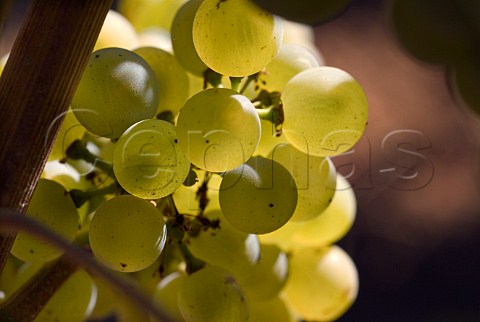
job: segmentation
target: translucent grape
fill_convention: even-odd
[[[312,155],[308,155],[288,144],[284,144],[276,147],[272,153],[272,158],[284,166],[294,178],[298,191],[298,199],[296,208],[292,218],[293,221],[300,221],[312,219],[322,213],[330,203],[334,195],[336,183],[336,170],[334,165],[330,159],[322,157],[316,157]]]
[[[272,122],[267,120],[261,119],[261,136],[260,141],[254,155],[259,156],[267,157],[274,149],[277,146],[288,143],[286,139],[285,135],[277,135],[277,130],[276,132],[275,126]]]
[[[137,31],[141,31],[147,28],[154,27],[160,27],[169,31],[175,12],[188,0],[120,0],[118,4],[119,12],[129,19],[136,29]]]
[[[295,322],[297,321],[284,302],[280,297],[275,297],[265,301],[249,301],[250,316],[248,322],[264,322],[268,321],[283,322]]]
[[[246,76],[258,72],[274,58],[282,41],[283,35],[283,26],[280,19],[260,9],[248,0],[232,0],[228,1],[204,0],[198,9],[193,24],[193,42],[199,56],[206,65],[213,70],[223,75],[234,76]]]
[[[351,228],[355,219],[356,213],[356,199],[353,189],[345,178],[341,175],[337,174],[336,190],[329,206],[321,213],[315,217],[307,221],[297,222],[290,221],[285,225],[279,229],[271,233],[260,236],[261,242],[264,243],[277,245],[285,251],[305,247],[317,247],[326,246],[336,242],[342,238]]]
[[[78,121],[73,113],[74,112],[70,109],[64,114],[64,119],[59,131],[55,140],[49,156],[49,160],[60,160],[66,157],[66,149],[76,140],[82,138],[86,131],[86,130]],[[55,120],[55,122],[60,122],[60,117]],[[50,136],[54,133],[49,132]]]
[[[142,121],[129,128],[120,138],[115,146],[113,167],[115,175],[120,185],[131,194],[144,199],[156,199],[164,197],[174,192],[184,181],[190,171],[190,164],[177,143],[177,134],[174,125],[165,121],[152,119]]]
[[[241,282],[243,288],[248,297],[253,302],[260,300],[265,300],[274,298],[280,291],[283,287],[287,279],[288,269],[288,262],[287,255],[276,246],[272,245],[265,245],[261,244],[261,254],[259,262],[254,266],[246,280]]]
[[[353,262],[346,252],[336,245],[322,248],[308,248],[300,249],[292,253],[290,257],[290,268],[288,280],[284,290],[287,302],[295,313],[301,316],[306,320],[332,321],[337,319],[349,308],[356,298],[358,291],[358,274],[355,266]]]
[[[233,170],[226,172],[222,181],[219,194],[220,206],[227,220],[236,228],[247,233],[260,234],[268,233],[277,229],[284,225],[292,216],[297,204],[297,189],[294,180],[289,172],[282,165],[275,161],[260,157],[256,157],[251,159],[245,164]]]
[[[316,57],[320,65],[325,65],[324,59],[316,45],[315,40],[315,35],[314,28],[311,26],[287,20],[284,20],[284,33],[283,44],[297,44],[309,49]]]
[[[158,81],[160,97],[157,113],[164,111],[171,111],[176,115],[180,109],[188,98],[189,90],[189,79],[187,73],[181,66],[173,55],[159,48],[149,47],[142,47],[133,51],[141,56],[152,68]]]
[[[359,139],[366,128],[368,115],[368,105],[366,96],[361,86],[351,75],[340,69],[332,67],[319,67],[306,70],[293,77],[287,84],[282,97],[285,118],[283,129],[288,141],[298,149],[307,154],[318,156],[332,156],[340,154],[351,148]]]
[[[317,246],[325,246],[336,242],[346,235],[351,228],[355,219],[356,213],[356,199],[353,189],[345,178],[337,173],[337,187],[331,203],[320,215],[308,221],[302,222],[301,225],[297,225],[293,235],[292,244],[293,247]]]
[[[291,78],[302,71],[315,67],[319,67],[320,65],[315,55],[307,48],[299,45],[291,44],[286,44],[281,46],[277,55],[265,68],[264,72],[259,74],[258,83],[260,87],[271,92],[276,91],[283,92],[285,86]]]
[[[178,294],[178,299],[180,311],[186,322],[217,322],[234,321],[239,322],[244,321],[248,321],[248,310],[245,298],[239,286],[231,274],[227,271],[219,267],[213,266],[206,266],[186,278],[183,283]]]
[[[78,121],[94,134],[110,138],[118,138],[129,127],[136,122],[154,117],[157,109],[159,100],[158,83],[154,72],[144,59],[133,52],[119,48],[106,48],[94,52],[91,56],[77,89],[72,102],[72,108]]]
[[[184,281],[187,276],[182,272],[178,271],[168,275],[164,277],[156,287],[154,295],[154,301],[170,316],[176,321],[184,321],[180,311],[178,304],[178,300],[177,295]],[[154,322],[158,322],[152,318],[151,321]]]
[[[214,220],[220,220],[220,225],[219,229],[210,229],[206,231],[201,231],[196,237],[189,237],[186,241],[189,249],[194,256],[210,264],[225,268],[229,271],[239,280],[243,280],[250,275],[252,269],[257,263],[260,257],[260,246],[257,235],[247,234],[231,226],[220,211],[205,213],[205,217]]]
[[[171,41],[171,36],[167,29],[152,27],[143,30],[138,33],[138,47],[154,47],[159,48],[169,53],[173,54],[173,49]]]
[[[185,3],[176,13],[171,28],[172,45],[175,55],[182,66],[189,72],[198,76],[203,76],[203,74],[208,68],[198,55],[193,42],[193,36],[192,31],[194,18],[198,8],[203,1],[204,0],[190,0]]]
[[[125,48],[130,50],[138,46],[138,36],[133,26],[128,19],[118,12],[114,10],[109,10],[106,17],[99,35],[95,44],[94,51],[104,48],[113,47]]]
[[[61,185],[54,181],[45,179],[40,179],[36,187],[29,205],[26,212],[28,217],[35,220],[44,225],[69,241],[73,241],[77,233],[79,222],[79,216],[76,208],[70,196]],[[11,251],[14,256],[26,262],[48,262],[60,256],[63,251],[50,245],[41,239],[36,238],[27,233],[19,232],[17,235]]]
[[[92,312],[96,302],[97,294],[97,289],[91,277],[83,270],[79,270],[72,275],[58,290],[47,303],[34,321],[35,322],[49,322],[53,321],[66,322],[83,322],[90,314]]]
[[[316,25],[331,20],[343,12],[347,8],[351,1],[352,0],[312,0],[290,1],[264,0],[254,0],[252,1],[265,10],[289,20],[306,24]]]
[[[254,106],[246,97],[231,89],[217,88],[203,91],[191,97],[180,111],[177,121],[178,137],[179,143],[185,152],[189,160],[196,166],[202,169],[213,172],[223,172],[236,168],[249,159],[257,147],[260,137],[260,120]]]
[[[125,272],[131,272],[140,270],[149,266],[158,258],[165,244],[165,227],[162,213],[148,201],[133,196],[125,195],[116,197],[105,202],[98,207],[90,223],[89,238],[91,248],[95,256],[108,267],[114,270]]]

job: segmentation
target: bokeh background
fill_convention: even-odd
[[[339,243],[351,256],[358,268],[360,280],[359,296],[353,307],[339,320],[361,322],[476,322],[480,319],[480,118],[459,105],[449,91],[445,67],[425,63],[411,56],[396,39],[389,18],[389,0],[354,0],[349,8],[339,17],[315,28],[316,44],[328,65],[341,68],[352,74],[364,88],[370,103],[369,123],[365,135],[353,151],[333,159],[339,171],[348,177],[354,188],[358,202],[357,219],[351,231]],[[0,38],[0,56],[8,52],[29,2],[14,0]]]

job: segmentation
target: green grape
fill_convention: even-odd
[[[173,49],[171,41],[171,37],[170,32],[162,28],[152,27],[138,32],[138,47],[154,47],[159,48],[169,53],[173,54]]]
[[[230,76],[247,76],[258,72],[274,58],[282,42],[283,34],[283,25],[280,19],[260,9],[248,0],[232,0],[228,1],[204,0],[198,9],[193,24],[193,41],[197,52],[202,61],[210,68],[220,74]]]
[[[298,191],[298,199],[296,208],[292,218],[293,221],[302,221],[311,219],[322,213],[330,203],[334,195],[336,183],[336,170],[334,165],[329,158],[319,157],[308,155],[298,150],[291,145],[285,144],[276,147],[273,151],[271,157],[286,168],[294,178]]]
[[[264,72],[259,74],[258,83],[260,88],[268,90],[270,92],[276,91],[283,92],[285,86],[290,79],[297,74],[307,69],[320,66],[316,56],[307,48],[299,45],[291,44],[286,44],[281,46],[277,55],[265,68]]]
[[[253,2],[267,11],[284,18],[293,21],[305,24],[316,25],[324,23],[336,17],[345,11],[352,0],[309,0],[289,1],[267,0],[253,0]]]
[[[423,61],[435,64],[451,64],[464,59],[466,53],[470,51],[475,41],[478,24],[480,10],[476,1],[466,0],[451,1],[447,0],[398,0],[393,2],[390,11],[390,20],[396,37],[410,54]]]
[[[358,292],[358,274],[355,266],[353,262],[346,252],[336,245],[320,248],[306,248],[297,250],[290,255],[289,260],[290,267],[288,279],[284,289],[285,297],[287,303],[295,313],[301,316],[306,320],[325,321],[333,321],[340,317],[351,305],[356,299]]]
[[[168,315],[172,317],[173,321],[184,321],[178,305],[178,300],[177,295],[183,283],[187,276],[183,272],[177,271],[164,277],[156,287],[154,295],[154,300],[160,308],[162,308]],[[158,321],[152,318],[151,319],[152,322],[156,322]]]
[[[352,188],[346,179],[341,175],[337,173],[336,184],[336,190],[329,206],[321,213],[310,220],[299,222],[290,221],[285,225],[279,229],[271,233],[259,236],[262,243],[278,245],[283,251],[289,251],[304,247],[317,247],[326,246],[336,242],[342,238],[351,228],[356,216],[356,199]]]
[[[180,109],[188,98],[189,90],[189,79],[187,73],[181,66],[173,55],[159,48],[149,47],[142,47],[134,50],[134,52],[141,56],[152,68],[158,80],[160,97],[157,113],[164,111],[171,111],[176,115]]]
[[[178,211],[182,214],[188,214],[195,215],[201,213],[201,202],[199,192],[201,193],[205,187],[203,185],[206,178],[206,172],[203,170],[195,170],[198,181],[193,185],[189,187],[182,185],[174,192],[172,196]],[[220,208],[218,197],[218,193],[222,179],[221,175],[212,175],[209,176],[206,187],[207,189],[205,195],[208,201],[204,210],[205,212],[219,210]]]
[[[288,260],[287,255],[276,246],[272,245],[267,245],[261,244],[261,254],[259,262],[254,266],[246,280],[241,283],[248,298],[252,300],[252,303],[258,301],[262,301],[276,297],[283,287],[287,279],[288,269]]]
[[[160,27],[164,29],[169,30],[173,20],[175,13],[187,0],[120,0],[118,4],[119,11],[128,18],[137,30],[137,31],[141,31],[147,28],[154,27]]]
[[[138,46],[138,36],[135,29],[128,19],[118,12],[110,9],[106,17],[99,35],[95,44],[94,51],[105,48],[112,47],[116,47],[128,49],[130,50]]]
[[[49,156],[49,160],[60,160],[66,157],[66,150],[75,140],[80,139],[84,136],[86,130],[78,121],[73,113],[73,112],[70,108],[64,115],[63,123],[60,128]],[[57,118],[55,122],[59,122],[59,118]]]
[[[366,96],[360,84],[348,73],[335,67],[318,67],[306,70],[293,77],[287,84],[282,97],[285,118],[283,129],[288,141],[295,147],[305,153],[317,156],[332,156],[341,154],[351,148],[359,139],[366,128],[368,115],[368,105]]]
[[[52,230],[70,242],[74,240],[79,226],[79,215],[75,206],[70,196],[61,185],[54,181],[46,179],[40,179],[36,187],[26,213],[28,217],[42,224],[47,228]],[[46,242],[27,233],[19,232],[17,235],[11,251],[14,256],[26,262],[48,262],[60,256],[63,251],[50,245]]]
[[[233,90],[222,88],[216,88],[203,91],[191,97],[180,111],[177,121],[178,137],[179,142],[191,163],[200,168],[212,172],[223,172],[236,168],[249,159],[257,147],[260,137],[260,119],[253,104],[244,96]]]
[[[92,312],[96,302],[97,292],[96,286],[90,276],[83,270],[79,270],[72,275],[59,289],[47,303],[34,321],[35,322],[49,322],[53,321],[64,322],[83,322]]]
[[[194,19],[198,8],[203,1],[204,0],[188,0],[176,13],[171,28],[172,45],[175,55],[182,66],[189,72],[198,76],[203,76],[203,74],[208,68],[198,55],[193,42],[193,36],[192,32]]]
[[[353,189],[345,178],[341,175],[337,173],[337,187],[331,203],[320,215],[308,221],[302,222],[301,225],[295,225],[295,231],[292,238],[292,247],[319,246],[325,246],[336,242],[342,238],[351,228],[355,219],[356,213],[356,199]]]
[[[247,163],[233,170],[226,172],[222,181],[219,194],[220,206],[227,220],[236,228],[247,233],[262,234],[271,232],[281,227],[293,216],[297,203],[297,189],[293,178],[286,168],[277,162],[270,159],[256,157],[250,159]]]
[[[302,46],[310,50],[311,52],[316,58],[320,65],[324,65],[324,59],[316,45],[315,40],[315,36],[314,27],[300,23],[297,23],[292,21],[284,20],[284,33],[283,44],[294,44]]]
[[[264,301],[253,301],[249,302],[250,316],[248,322],[264,322],[268,321],[283,322],[297,322],[292,313],[288,308],[282,299],[277,296],[271,299]]]
[[[136,122],[155,116],[159,100],[158,82],[154,72],[145,60],[132,51],[120,48],[105,48],[92,53],[72,101],[72,109],[79,122],[94,134],[110,138],[119,138],[126,129]]]
[[[52,180],[60,184],[68,191],[73,189],[86,190],[94,188],[90,180],[89,181],[85,175],[81,175],[76,169],[67,163],[61,163],[58,161],[48,161],[41,176],[46,179]],[[83,224],[89,213],[90,202],[86,201],[80,208],[77,208],[78,214],[79,214],[80,224]]]
[[[275,126],[272,122],[267,120],[261,119],[261,134],[260,141],[256,150],[253,156],[260,156],[267,157],[274,149],[277,146],[288,143],[286,139],[285,135],[277,133]]]
[[[229,272],[222,268],[214,266],[206,266],[185,278],[178,294],[179,309],[186,322],[217,322],[234,321],[239,322],[248,320],[248,310],[246,300],[240,287],[234,278]]]
[[[174,192],[184,181],[190,171],[190,164],[183,152],[178,146],[175,126],[165,121],[153,119],[142,121],[131,126],[120,138],[116,144],[113,157],[114,161],[113,166],[114,172],[119,184],[128,192],[138,197],[146,199],[156,199],[164,197]]]
[[[163,249],[166,237],[164,220],[161,212],[148,201],[133,196],[125,195],[116,197],[105,202],[98,207],[90,223],[89,238],[92,251],[99,260],[108,267],[116,271],[129,272],[141,270],[152,264],[158,257]]]
[[[206,231],[201,231],[197,236],[189,237],[186,241],[189,249],[194,256],[212,265],[223,267],[233,274],[237,280],[242,281],[246,279],[250,274],[251,269],[255,266],[259,259],[260,255],[260,244],[256,235],[244,233],[235,228],[226,220],[220,210],[204,214],[209,220],[220,220],[220,227],[216,229],[211,228]]]

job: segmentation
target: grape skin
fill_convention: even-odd
[[[159,103],[159,95],[158,82],[154,72],[145,60],[135,53],[125,49],[112,47],[101,49],[92,53],[86,68],[75,93],[72,103],[72,109],[79,122],[90,132],[97,135],[110,138],[119,138],[127,128],[139,121],[154,117]]]
[[[177,135],[175,126],[165,121],[152,119],[139,122],[130,127],[119,139],[115,147],[113,161],[113,167],[115,175],[120,185],[131,194],[144,199],[156,199],[164,197],[174,192],[184,181],[190,171],[190,163],[177,143]]]
[[[29,217],[41,223],[61,236],[69,241],[73,241],[77,233],[79,224],[79,214],[70,196],[60,184],[54,181],[46,179],[40,179],[38,183],[26,212]],[[36,238],[27,233],[20,232],[17,235],[13,246],[11,252],[14,256],[24,261],[33,263],[42,262],[47,262],[59,257],[64,252],[59,249],[51,246],[41,239]]]
[[[297,204],[297,189],[294,180],[288,171],[278,162],[260,157],[256,157],[251,159],[245,164],[233,170],[226,172],[222,181],[219,194],[220,206],[226,218],[233,226],[242,231],[255,234],[263,234],[271,232],[283,226],[292,216]]]
[[[204,0],[198,9],[193,24],[193,42],[199,56],[208,67],[222,75],[242,77],[253,74],[259,71],[275,57],[283,38],[283,26],[280,19],[262,10],[247,0],[232,0],[228,1]]]
[[[216,266],[207,266],[190,275],[184,280],[182,285],[178,294],[178,299],[180,311],[186,322],[216,322],[235,321],[237,322],[248,321],[248,310],[244,294],[232,275],[226,270]]]
[[[90,224],[89,234],[90,246],[95,256],[105,265],[114,270],[124,272],[132,272],[144,269],[150,265],[157,259],[164,247],[166,235],[164,220],[161,212],[148,201],[133,196],[126,195],[113,198],[101,204],[97,209]]]
[[[362,135],[366,128],[368,115],[368,105],[366,96],[360,84],[348,73],[338,68],[323,66],[306,70],[296,75],[288,82],[282,95],[285,119],[283,129],[288,141],[295,147],[304,153],[319,156],[331,156],[338,155],[353,147]]]
[[[214,88],[205,90],[191,97],[180,111],[177,121],[178,137],[179,143],[189,160],[197,167],[212,172],[224,172],[235,168],[246,162],[257,148],[261,133],[260,119],[252,103],[244,96],[233,90],[224,88]]]

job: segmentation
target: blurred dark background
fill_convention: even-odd
[[[403,49],[392,30],[389,18],[389,1],[375,0],[356,0],[340,17],[315,28],[316,43],[328,65],[339,67],[351,73],[364,87],[370,103],[369,123],[365,135],[353,151],[334,159],[340,172],[348,176],[355,190],[358,201],[357,219],[351,231],[339,244],[350,254],[358,268],[360,280],[359,296],[353,307],[338,321],[373,322],[469,322],[480,321],[480,203],[480,118],[459,105],[451,96],[444,66],[427,64],[413,57]],[[7,53],[15,34],[15,27],[25,12],[28,2],[15,0],[0,40],[0,55]]]

